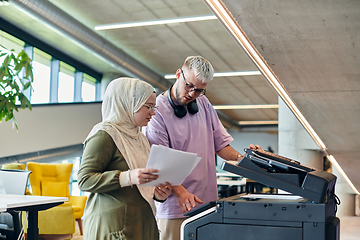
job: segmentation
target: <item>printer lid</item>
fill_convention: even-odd
[[[260,149],[261,150],[245,149],[245,155],[239,162],[233,161],[224,161],[221,167],[224,170],[250,179],[271,187],[277,188],[305,198],[316,203],[325,203],[330,195],[334,195],[336,179],[336,176],[325,171],[315,169],[301,164],[297,161]]]

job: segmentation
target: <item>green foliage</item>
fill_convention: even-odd
[[[10,51],[6,50],[6,51],[0,49],[0,57],[5,57],[0,68],[0,123],[5,117],[5,121],[13,120],[13,125],[18,131],[18,126],[15,118],[13,113],[15,109],[18,113],[18,108],[16,105],[16,101],[18,100],[20,104],[21,109],[25,109],[27,105],[31,111],[32,109],[31,104],[29,100],[23,93],[23,91],[30,88],[32,90],[31,84],[33,81],[33,73],[31,64],[31,60],[25,51],[21,51],[16,57],[14,53],[14,48]],[[1,47],[6,48],[1,45]]]

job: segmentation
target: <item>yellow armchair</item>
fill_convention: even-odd
[[[26,168],[25,164],[17,163],[10,163],[2,165],[1,169],[5,169],[20,170],[25,170]]]
[[[66,202],[63,204],[43,211],[39,211],[38,214],[39,239],[52,240],[58,240],[71,239],[75,231],[75,226],[74,211],[72,207],[70,202]],[[25,221],[24,228],[24,232],[27,233],[28,223],[29,222]],[[22,216],[24,221],[26,214],[23,212]]]
[[[47,163],[42,163],[28,162],[27,165],[28,170],[32,172],[29,177],[33,195],[35,195],[65,197],[69,197],[69,202],[65,203],[70,203],[74,213],[74,218],[78,223],[81,236],[83,234],[82,227],[82,222],[81,218],[83,215],[86,202],[87,198],[86,196],[74,196],[70,195],[69,188],[69,182],[72,170],[73,164],[71,163],[59,163],[55,164]],[[41,229],[39,226],[40,231],[41,233]],[[39,220],[40,222],[40,215]]]

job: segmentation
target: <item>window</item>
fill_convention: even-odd
[[[82,99],[84,102],[95,101],[95,87],[96,79],[86,74],[83,74],[82,91]]]
[[[73,102],[74,98],[74,78],[75,68],[63,62],[60,62],[59,82],[58,89],[58,102]]]
[[[93,77],[81,71],[77,71],[82,78],[82,82],[77,83],[75,88],[75,67],[68,64],[60,60],[56,60],[60,62],[59,69],[54,67],[55,72],[51,73],[51,66],[56,64],[50,60],[57,58],[35,47],[30,46],[23,41],[5,32],[0,30],[0,50],[9,50],[14,49],[16,55],[23,50],[26,44],[32,52],[33,56],[29,56],[33,58],[32,64],[34,79],[31,92],[25,92],[26,96],[30,97],[30,102],[33,104],[44,104],[52,102],[64,103],[78,101],[88,102],[96,100],[96,84],[97,80]],[[5,57],[0,57],[0,62],[1,64]],[[56,78],[57,70],[58,72],[58,79],[52,79],[52,77]],[[93,71],[88,68],[89,73]],[[0,93],[5,90],[0,89]],[[16,104],[20,104],[18,100],[17,100]],[[63,59],[68,59],[70,57],[66,57]],[[5,89],[6,92],[9,89]],[[79,64],[82,69],[81,64]]]
[[[22,41],[5,32],[0,30],[0,44],[5,47],[9,50],[14,49],[16,53],[18,53],[22,51],[24,47],[25,43]],[[3,48],[0,46],[0,47],[2,50]]]
[[[33,87],[33,91],[31,97],[31,102],[32,104],[37,103],[49,103],[50,89],[50,66],[51,56],[40,50],[36,48],[34,48],[34,58],[32,63],[33,69],[34,80],[32,85]]]

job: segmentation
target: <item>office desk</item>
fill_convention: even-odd
[[[68,197],[50,197],[44,196],[22,195],[0,194],[0,212],[11,210],[22,211],[28,211],[28,229],[27,236],[28,234],[27,240],[38,240],[39,231],[38,226],[38,211],[45,210],[56,206],[68,201]]]
[[[246,183],[246,178],[238,179],[232,180],[234,179],[225,179],[222,177],[218,177],[217,180],[217,184],[219,185],[236,186],[245,187]]]
[[[219,172],[221,173],[217,173],[217,181],[219,198],[230,197],[230,196],[245,192],[246,182],[246,178],[240,177],[237,175],[227,172]]]

